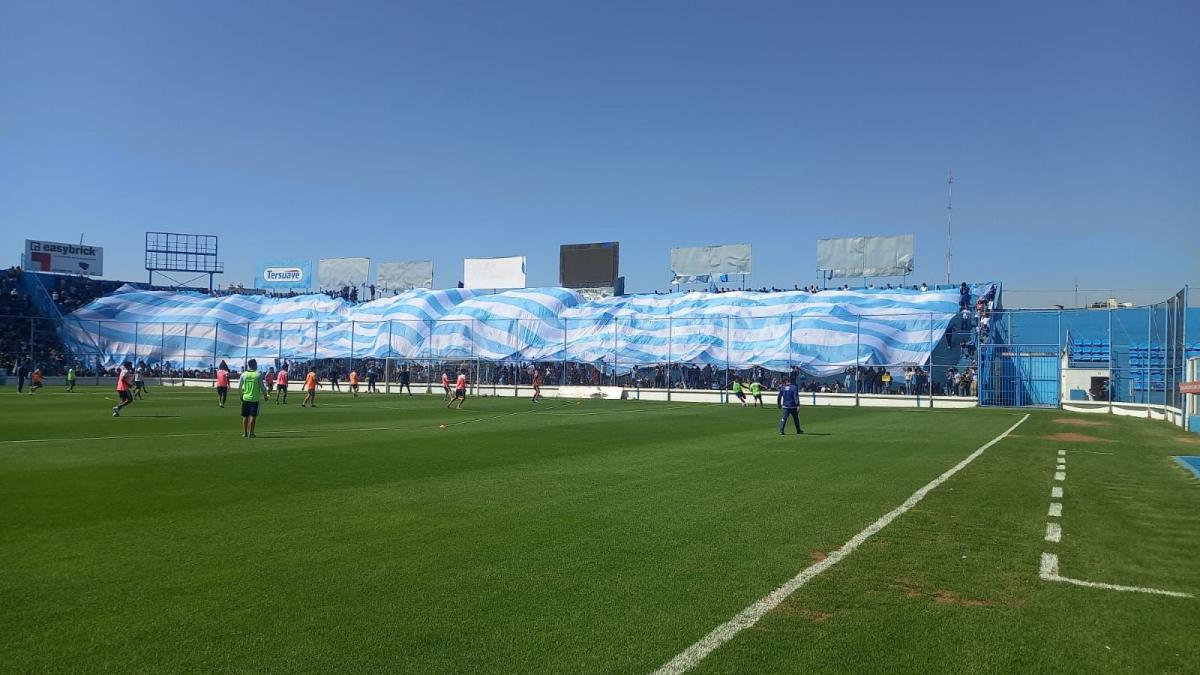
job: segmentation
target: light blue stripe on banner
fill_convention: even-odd
[[[109,366],[129,355],[159,354],[160,358],[192,367],[210,367],[213,355],[278,354],[285,358],[394,356],[475,357],[509,361],[538,359],[641,366],[673,361],[720,366],[726,363],[784,368],[797,362],[814,374],[830,374],[855,361],[867,364],[924,363],[959,308],[957,290],[923,292],[900,290],[758,293],[749,292],[630,296],[586,302],[575,292],[557,287],[484,294],[467,289],[415,290],[357,305],[315,294],[285,298],[254,296],[210,297],[192,293],[130,291],[100,299],[72,314],[63,336],[77,354],[105,353]]]

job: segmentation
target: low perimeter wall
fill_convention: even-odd
[[[1062,409],[1069,412],[1110,414],[1165,421],[1180,427],[1185,427],[1184,413],[1181,409],[1163,405],[1138,403],[1091,401],[1062,401]]]
[[[587,386],[542,386],[542,393],[546,398],[597,399],[616,399],[670,402],[706,403],[737,403],[731,392],[718,390],[651,389]],[[830,394],[802,392],[800,396],[801,406],[848,406],[904,408],[969,408],[978,406],[973,398],[929,396]],[[531,386],[493,385],[486,384],[473,387],[472,396],[530,397],[534,394]],[[206,379],[164,379],[160,386],[179,386],[213,388],[213,381]],[[430,387],[422,383],[411,386],[415,393],[440,392],[440,385]],[[396,384],[378,383],[376,388],[385,393],[397,393],[400,387]],[[775,405],[775,392],[764,392],[764,403]],[[302,391],[301,381],[291,385],[289,391],[293,395]],[[329,393],[328,383],[320,383],[318,392]],[[349,384],[342,383],[341,392],[348,392]],[[150,380],[151,385],[158,384],[157,380]],[[366,391],[363,383],[359,391]]]

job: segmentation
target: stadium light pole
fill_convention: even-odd
[[[952,191],[954,180],[953,172],[951,170],[947,177],[948,192],[947,213],[947,266],[946,281],[947,285],[952,284],[952,210],[953,206],[952,195]]]

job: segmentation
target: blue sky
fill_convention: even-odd
[[[107,277],[142,279],[143,232],[152,229],[219,234],[229,282],[250,282],[256,258],[369,256],[377,260],[433,259],[437,286],[459,281],[464,257],[527,254],[530,286],[555,284],[560,243],[618,240],[630,290],[666,289],[670,247],[745,242],[754,246],[754,286],[813,283],[817,238],[869,234],[916,234],[916,281],[945,278],[945,173],[955,170],[955,279],[1001,279],[1011,288],[1095,287],[1171,288],[1200,279],[1200,3],[1020,2],[1011,3],[501,2],[466,3],[230,2],[0,2],[0,245],[6,263],[16,263],[26,236],[104,245]]]

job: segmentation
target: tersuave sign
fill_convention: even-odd
[[[263,276],[263,282],[280,283],[301,282],[305,279],[303,270],[297,267],[292,267],[280,268],[272,267],[264,269]]]
[[[257,262],[256,287],[264,289],[302,289],[314,287],[312,280],[312,261],[294,260],[273,260]]]

